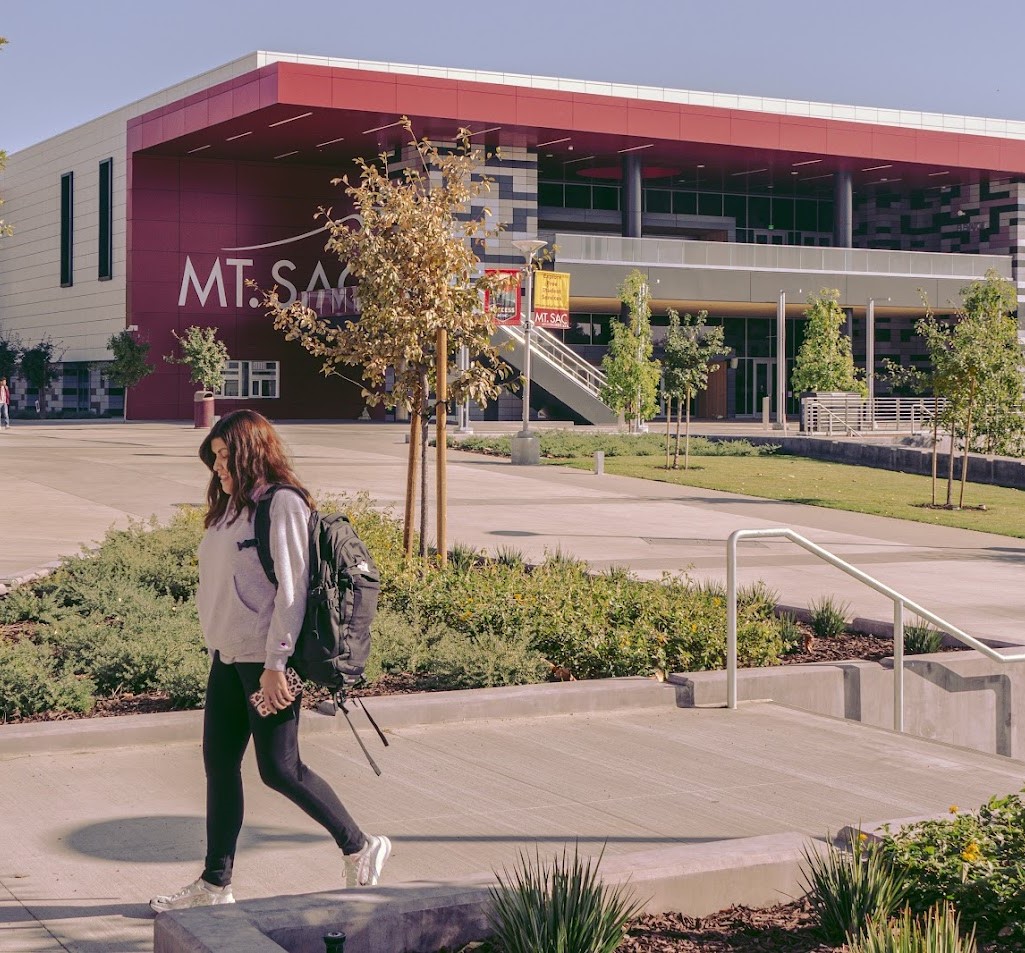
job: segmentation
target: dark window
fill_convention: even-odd
[[[696,214],[697,206],[697,198],[695,193],[691,192],[680,192],[678,191],[673,193],[673,213],[680,215],[680,214],[691,215]]]
[[[593,209],[619,211],[619,189],[611,186],[594,186],[592,190],[593,196]]]
[[[738,228],[742,228],[746,226],[747,220],[747,203],[746,196],[731,194],[726,194],[723,199],[724,205],[724,214],[734,219]]]
[[[99,208],[98,249],[98,280],[110,280],[113,276],[113,262],[112,167],[113,159],[109,158],[99,162]]]
[[[808,232],[813,232],[818,230],[817,211],[817,205],[816,201],[799,199],[795,202],[796,207],[795,212],[795,226],[798,230]]]
[[[540,182],[538,189],[538,203],[541,206],[558,207],[563,207],[563,188],[562,183]]]
[[[644,191],[645,211],[652,213],[667,213],[671,212],[671,205],[672,197],[670,192],[665,190],[647,189]]]
[[[766,197],[756,196],[750,196],[748,202],[748,226],[757,229],[765,229],[771,226],[770,199]]]
[[[793,200],[786,198],[774,198],[772,202],[772,228],[786,231],[794,228],[794,204]]]
[[[62,287],[70,287],[73,283],[73,171],[61,175],[60,186],[60,282]]]
[[[591,204],[590,185],[567,184],[565,187],[565,207],[575,209],[587,209],[591,208]]]
[[[698,214],[721,217],[723,213],[723,198],[721,193],[699,193]]]

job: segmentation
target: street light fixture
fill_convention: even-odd
[[[786,361],[786,291],[781,289],[778,296],[777,307],[777,357],[776,408],[777,426],[786,434],[787,429],[786,406],[786,390],[787,384]],[[803,294],[803,289],[797,288],[797,295]]]
[[[866,376],[868,399],[868,419],[870,428],[875,429],[874,407],[875,387],[875,304],[877,300],[889,302],[891,297],[884,298],[869,298],[867,303],[866,320]]]
[[[538,251],[548,243],[539,239],[519,239],[512,242],[513,246],[523,254],[525,260],[527,280],[526,303],[523,319],[524,345],[523,377],[524,375],[522,426],[520,437],[530,437],[530,381],[531,359],[532,301],[532,288],[533,260]]]

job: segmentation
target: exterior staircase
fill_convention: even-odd
[[[618,423],[618,414],[599,398],[600,391],[606,376],[584,360],[558,338],[543,328],[533,327],[531,331],[531,385],[540,387],[592,424],[599,425],[614,425]],[[500,347],[504,359],[518,370],[523,371],[525,348],[522,328],[502,325],[497,328],[493,343]]]

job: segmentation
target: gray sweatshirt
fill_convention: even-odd
[[[296,493],[279,491],[273,498],[270,510],[270,549],[278,582],[277,588],[268,579],[260,563],[255,545],[240,549],[238,543],[255,539],[253,516],[245,513],[230,524],[226,519],[206,530],[199,547],[199,581],[197,607],[206,645],[211,653],[218,651],[223,662],[260,662],[269,670],[283,671],[292,652],[303,621],[308,585],[308,530],[309,508]]]

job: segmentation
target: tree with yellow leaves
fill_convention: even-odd
[[[499,276],[483,274],[475,248],[498,232],[487,224],[488,209],[471,210],[472,200],[490,189],[490,179],[479,172],[487,157],[470,143],[471,131],[459,128],[453,146],[443,148],[413,134],[409,119],[400,122],[410,137],[407,152],[410,161],[400,171],[390,170],[386,153],[371,162],[357,157],[359,181],[340,178],[361,222],[355,226],[322,208],[330,236],[326,249],[335,252],[358,283],[359,318],[341,323],[322,317],[299,300],[283,307],[274,290],[264,295],[276,327],[323,361],[323,374],[339,374],[341,365],[360,367],[366,403],[405,408],[410,417],[410,432],[404,524],[406,558],[412,557],[415,501],[420,484],[420,554],[426,554],[426,446],[432,389],[438,393],[438,551],[445,558],[444,420],[447,415],[446,395],[456,402],[471,399],[482,405],[496,397],[507,370],[491,341],[495,328],[493,314],[483,308],[483,290],[497,287]],[[467,369],[455,370],[452,357],[465,345],[472,359]],[[390,391],[384,388],[389,376],[393,381]]]

